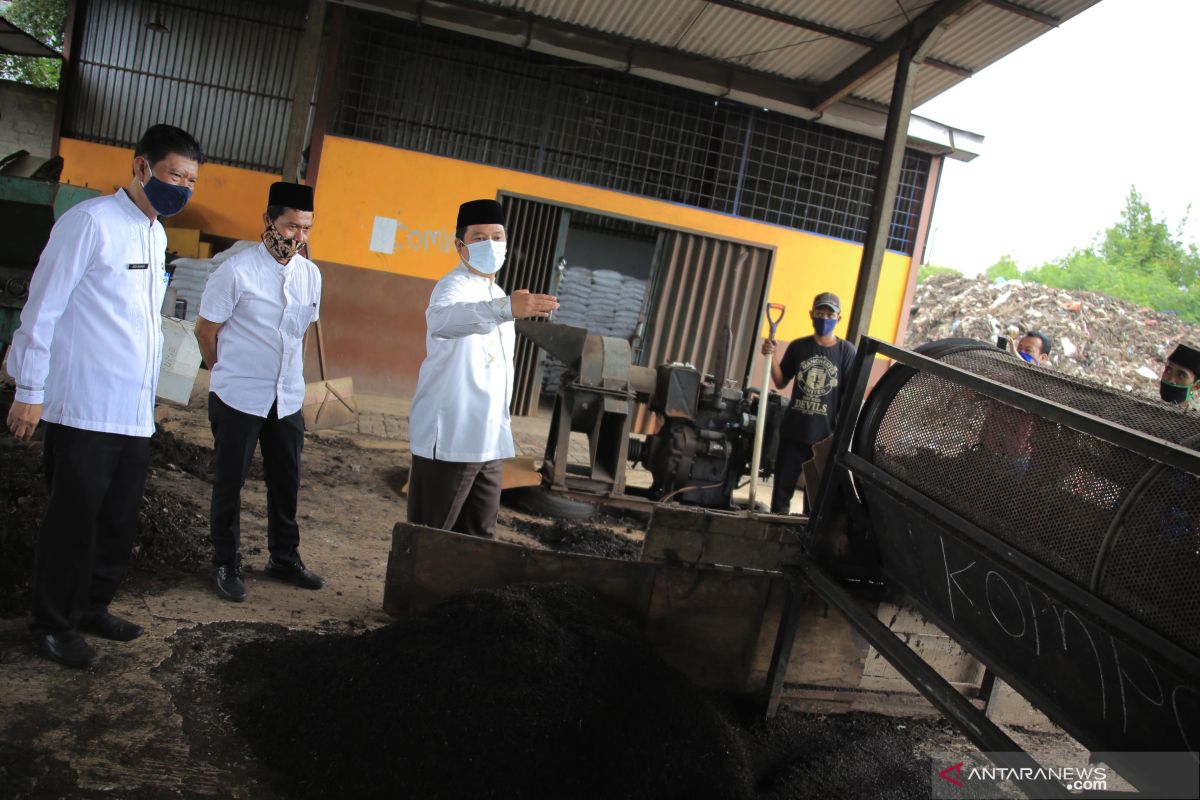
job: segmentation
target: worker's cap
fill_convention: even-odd
[[[831,308],[836,313],[840,314],[840,300],[838,296],[831,292],[824,292],[815,297],[813,303],[813,310],[821,306],[825,306]]]
[[[281,181],[272,184],[269,191],[268,206],[289,208],[299,211],[313,211],[314,205],[314,192],[312,187],[301,184]]]
[[[1176,347],[1167,360],[1190,371],[1195,375],[1200,376],[1200,351],[1188,344],[1180,343]]]
[[[460,206],[457,219],[456,230],[462,230],[473,225],[504,224],[504,213],[502,205],[494,199],[481,199],[465,202]]]

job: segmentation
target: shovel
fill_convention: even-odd
[[[354,397],[352,377],[327,378],[325,353],[323,343],[321,323],[319,317],[314,325],[320,375],[320,381],[306,383],[302,412],[306,430],[316,430],[332,428],[357,422],[357,409]],[[306,242],[305,255],[312,259]]]
[[[772,371],[773,356],[769,356],[764,359],[764,375],[760,393],[753,448],[749,490],[748,512],[753,515],[756,509],[755,505],[761,458],[762,442],[764,435]],[[766,310],[766,318],[769,325],[769,338],[774,343],[778,326],[782,319],[785,311],[785,305],[769,303]]]
[[[306,383],[302,412],[306,430],[316,430],[332,428],[357,422],[357,410],[354,398],[352,377],[326,378],[326,362],[322,336],[321,322],[319,318],[314,324],[320,374],[320,381]]]

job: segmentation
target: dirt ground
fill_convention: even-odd
[[[409,465],[401,410],[385,404],[364,416],[358,433],[338,431],[306,435],[300,509],[301,551],[307,565],[329,581],[322,591],[299,590],[265,577],[265,488],[252,474],[243,493],[243,550],[249,599],[240,605],[221,601],[209,587],[207,539],[211,439],[202,403],[189,408],[172,405],[156,439],[134,571],[111,610],[146,627],[147,634],[129,645],[94,639],[102,661],[91,671],[69,671],[37,657],[30,650],[21,577],[13,571],[32,541],[18,532],[32,530],[45,497],[38,472],[39,454],[0,436],[4,488],[0,495],[0,737],[0,798],[109,798],[212,797],[267,798],[367,795],[328,788],[315,795],[310,771],[265,753],[261,739],[268,713],[246,713],[249,686],[308,685],[308,695],[273,700],[305,709],[327,707],[324,687],[295,682],[297,675],[315,667],[296,655],[310,652],[304,643],[362,642],[392,621],[380,610],[392,525],[406,516],[402,489]],[[728,725],[747,797],[929,797],[928,755],[971,748],[941,720],[904,720],[860,714],[841,716],[782,714],[770,723],[760,720],[758,705],[743,698],[705,696],[693,700]],[[532,547],[549,547],[621,557],[636,556],[639,524],[625,517],[568,523],[503,508],[498,538]],[[522,749],[517,741],[513,764],[536,774],[542,754]],[[616,735],[611,746],[613,763],[638,756]],[[514,746],[501,727],[488,734],[500,754]],[[1071,751],[1072,744],[1030,734],[1025,741]],[[541,446],[536,429],[519,442],[527,451]],[[295,738],[320,742],[325,728],[318,728]],[[360,671],[352,662],[340,672],[350,680]],[[322,760],[321,752],[304,752],[303,758]],[[409,687],[392,685],[378,690],[402,692]],[[502,783],[489,795],[508,796]],[[606,764],[606,753],[595,753],[595,763]]]

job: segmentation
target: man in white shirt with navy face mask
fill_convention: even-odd
[[[240,494],[255,448],[261,447],[267,494],[269,556],[264,574],[302,588],[321,589],[325,580],[307,569],[299,555],[299,529],[296,517],[304,427],[301,410],[305,391],[303,372],[303,336],[319,314],[321,275],[315,264],[297,252],[307,241],[313,222],[313,188],[299,184],[279,181],[270,187],[261,244],[231,256],[210,276],[202,297],[195,331],[202,355],[211,370],[209,417],[214,438],[215,468],[210,524],[216,593],[224,599],[241,603],[246,597],[240,557]]]
[[[509,413],[513,388],[514,320],[520,318],[545,318],[559,306],[555,297],[517,289],[510,298],[495,283],[495,276],[503,264],[507,249],[503,208],[496,200],[482,199],[465,203],[459,208],[455,246],[461,262],[435,285],[427,310],[427,356],[421,367],[410,413],[410,435],[413,464],[409,483],[408,522],[487,538],[494,535],[501,488],[501,460],[515,455]]]
[[[55,223],[34,275],[6,366],[18,386],[6,423],[16,439],[29,439],[40,421],[46,422],[43,450],[49,500],[36,543],[31,628],[36,652],[70,667],[90,667],[98,657],[80,631],[116,641],[129,641],[143,634],[142,627],[108,613],[108,606],[128,568],[149,460],[156,388],[162,354],[161,309],[167,281],[165,268],[166,234],[157,217],[178,214],[189,200],[204,156],[195,138],[169,124],[150,127],[135,146],[130,183],[114,194],[76,204]]]

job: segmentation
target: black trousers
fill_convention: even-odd
[[[78,627],[83,618],[105,612],[120,582],[127,574],[150,455],[149,438],[91,431],[47,422],[44,437],[44,469],[49,491],[49,501],[36,544],[32,596],[32,629],[36,632],[59,632]]]
[[[277,406],[273,404],[266,418],[245,413],[228,406],[214,393],[210,392],[208,411],[215,447],[215,473],[211,508],[210,531],[214,549],[213,564],[218,565],[235,562],[240,551],[240,496],[256,445],[261,447],[267,494],[268,529],[268,550],[277,563],[295,563],[299,558],[299,529],[296,519],[304,422],[300,411],[282,418],[277,417]]]
[[[802,464],[812,458],[812,445],[793,441],[781,440],[777,452],[771,504],[771,513],[789,514],[791,501],[802,474]]]
[[[484,537],[494,537],[501,492],[502,465],[500,460],[481,462],[449,462],[413,455],[408,494],[408,519],[410,523]]]

